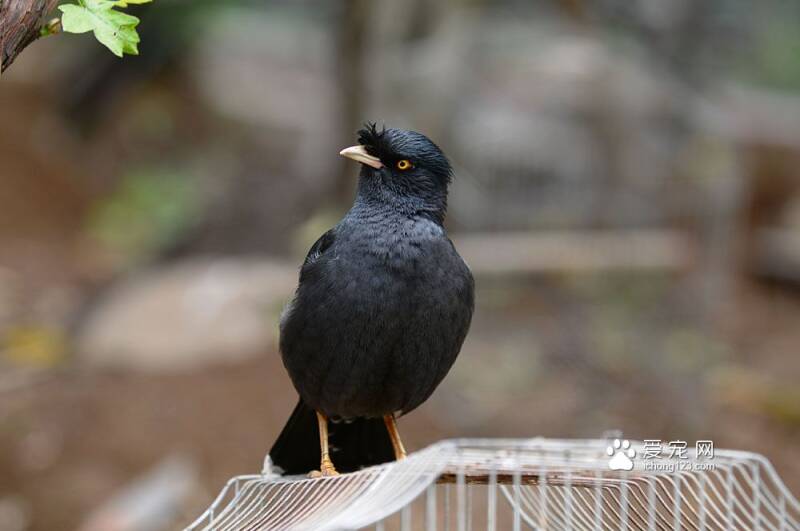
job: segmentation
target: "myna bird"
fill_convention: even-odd
[[[301,399],[270,452],[272,464],[285,474],[331,475],[406,457],[394,419],[415,409],[429,397],[453,365],[470,326],[474,304],[474,279],[443,228],[452,168],[442,151],[422,133],[395,129],[377,130],[373,123],[358,131],[359,144],[342,150],[340,154],[362,164],[354,204],[339,223],[316,240],[303,263],[295,296],[285,309],[280,322],[280,350],[284,364]]]

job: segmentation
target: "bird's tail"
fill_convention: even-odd
[[[350,421],[328,422],[330,458],[339,472],[350,472],[366,467],[394,460],[393,447],[382,418],[372,419],[361,418]],[[319,443],[319,429],[315,411],[300,400],[270,451],[271,464],[284,474],[303,474],[319,469],[321,454]]]

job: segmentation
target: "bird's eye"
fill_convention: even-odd
[[[412,164],[409,160],[405,159],[401,159],[403,160],[398,161],[396,165],[399,170],[407,170],[411,168]]]

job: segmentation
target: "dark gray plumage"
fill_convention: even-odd
[[[392,412],[408,413],[425,401],[452,367],[467,333],[473,312],[474,286],[472,275],[443,228],[451,166],[439,148],[420,133],[393,129],[378,131],[373,124],[359,132],[359,141],[369,155],[380,160],[382,167],[362,166],[355,203],[345,217],[314,244],[302,266],[296,295],[282,316],[280,345],[283,361],[300,396],[299,406],[270,453],[274,463],[289,473],[309,471],[319,459],[319,449],[309,457],[299,438],[314,438],[314,409],[333,419],[347,420],[331,427],[334,450],[332,457],[340,470],[350,470],[392,459],[383,424],[364,425]]]

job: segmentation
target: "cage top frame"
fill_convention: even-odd
[[[497,509],[496,492],[500,492],[512,509],[515,529],[524,525],[557,529],[713,529],[783,531],[800,530],[800,502],[792,495],[768,460],[757,453],[716,449],[710,459],[690,448],[678,455],[663,448],[657,456],[640,441],[633,441],[621,448],[619,439],[459,439],[442,441],[412,454],[403,460],[332,477],[312,478],[272,475],[268,457],[262,474],[233,477],[210,506],[185,531],[222,531],[288,529],[340,530],[361,528],[377,523],[405,508],[425,493],[428,529],[435,529],[435,484],[454,483],[459,496],[473,484],[489,485],[488,526],[491,530]],[[631,458],[632,470],[610,470],[609,460],[621,450],[649,459]],[[454,510],[466,510],[459,502]]]

